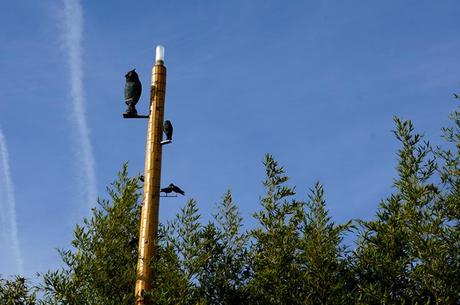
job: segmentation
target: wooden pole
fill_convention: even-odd
[[[152,282],[153,282],[157,250],[158,229],[159,219],[159,203],[161,171],[162,149],[161,140],[162,142],[164,113],[166,78],[166,69],[162,58],[157,60],[152,70],[151,92],[150,105],[150,112],[148,124],[146,150],[144,186],[140,224],[138,255],[136,274],[135,295],[135,305],[142,305],[146,304],[144,293],[152,288]]]

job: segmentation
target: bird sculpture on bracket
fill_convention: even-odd
[[[138,117],[136,108],[135,107],[139,100],[142,92],[142,85],[139,79],[139,77],[134,68],[125,75],[126,81],[124,90],[124,94],[125,102],[128,107],[123,116],[126,118],[133,118]]]
[[[164,123],[163,128],[163,132],[164,132],[166,136],[166,140],[161,141],[161,143],[162,145],[171,143],[172,141],[173,128],[172,123],[168,120],[167,119]]]
[[[167,195],[173,192],[178,193],[184,196],[185,194],[185,192],[177,186],[171,183],[168,187],[164,188],[163,188],[159,191],[166,194],[165,198],[166,197],[171,197]]]
[[[159,191],[166,194],[167,195],[162,197],[176,197],[174,196],[168,196],[168,194],[173,193],[178,193],[184,196],[185,194],[185,193],[182,189],[175,185],[171,183],[168,187],[164,188],[163,188]],[[144,175],[140,175],[139,178],[140,181],[144,182],[145,178]]]

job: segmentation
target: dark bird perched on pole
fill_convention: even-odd
[[[185,192],[177,186],[171,183],[168,187],[164,188],[161,189],[161,192],[168,194],[172,192],[178,193],[182,195],[185,195]]]
[[[124,92],[125,102],[128,107],[125,114],[130,115],[137,115],[137,111],[135,107],[140,98],[142,90],[142,86],[137,73],[136,74],[135,69],[129,71],[125,76],[126,80]]]
[[[166,136],[166,139],[169,141],[173,140],[172,139],[173,131],[173,127],[170,121],[168,120],[167,119],[164,123],[163,130]]]
[[[135,237],[133,237],[128,243],[128,245],[132,248],[133,248],[137,246],[139,241],[139,238]]]

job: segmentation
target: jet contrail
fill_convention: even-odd
[[[23,258],[20,249],[18,235],[17,231],[16,210],[13,185],[9,165],[9,159],[6,140],[1,129],[0,131],[0,190],[3,190],[0,193],[0,217],[0,230],[4,231],[6,240],[9,240],[9,247],[7,246],[11,251],[16,261],[16,270],[18,274],[23,274]]]
[[[80,175],[86,190],[85,189],[86,199],[89,207],[93,207],[97,198],[95,164],[92,147],[89,134],[90,132],[86,119],[85,99],[84,94],[81,49],[83,26],[83,22],[82,9],[79,0],[64,0],[63,17],[63,38],[65,50],[66,51],[70,75],[70,82],[73,111],[73,117],[76,128],[77,159],[81,166],[82,173]]]

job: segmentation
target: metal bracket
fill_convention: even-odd
[[[164,145],[172,143],[172,140],[164,140],[159,143],[162,145]]]
[[[128,119],[134,119],[145,118],[149,118],[149,115],[138,115],[136,112],[135,114],[131,113],[123,113],[123,118]]]

